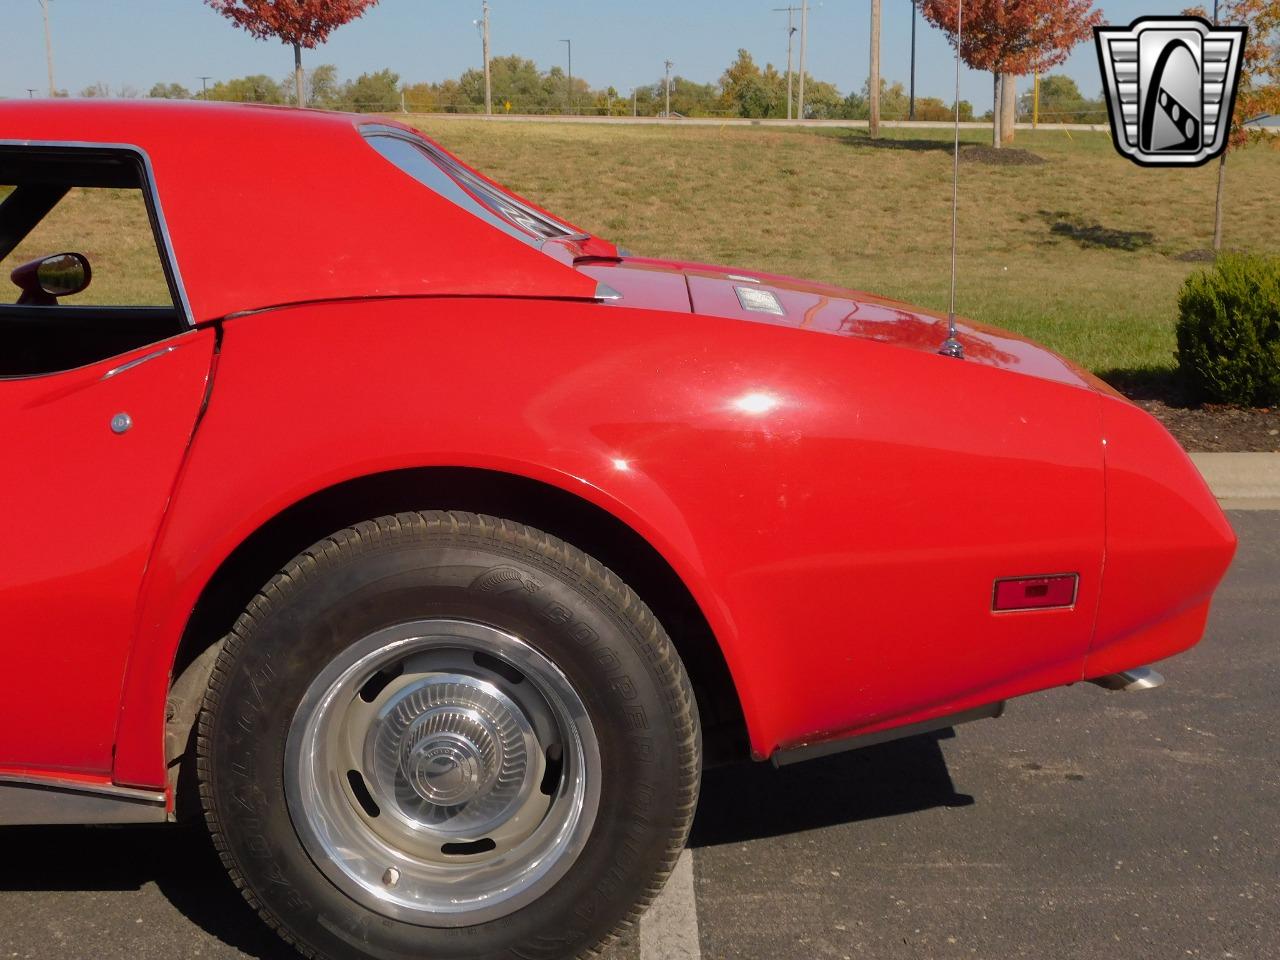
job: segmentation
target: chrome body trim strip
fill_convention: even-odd
[[[862,735],[858,735],[778,750],[771,758],[775,768],[847,751],[940,730],[976,720],[1001,717],[1005,708],[1005,701],[998,702],[912,724]]]
[[[165,792],[105,784],[88,783],[77,779],[0,773],[0,786],[16,784],[71,791],[80,793],[141,802],[165,804]]]
[[[104,381],[110,379],[133,368],[164,355],[176,349],[176,346],[171,345],[148,353],[109,370],[100,379]]]
[[[53,777],[49,778],[20,775],[0,774],[0,826],[70,824],[130,824],[165,822],[168,818],[165,793],[116,786],[109,784],[93,784]]]

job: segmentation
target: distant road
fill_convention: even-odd
[[[868,120],[806,120],[719,118],[676,118],[576,115],[461,114],[439,113],[394,114],[412,119],[469,120],[512,123],[559,123],[637,125],[796,127],[868,128]],[[1016,130],[1027,130],[1108,132],[1109,124],[1042,124],[1036,127],[1028,123],[1017,123]],[[893,120],[881,122],[882,128],[951,129],[952,121],[912,121]],[[960,122],[961,129],[991,129],[991,123],[975,122]]]

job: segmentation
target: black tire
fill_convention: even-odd
[[[604,565],[552,536],[513,522],[465,513],[423,512],[379,518],[336,533],[296,557],[256,595],[225,640],[199,723],[198,768],[205,817],[223,863],[251,906],[303,955],[331,960],[461,960],[580,957],[597,950],[632,924],[660,890],[687,840],[702,771],[700,730],[692,687],[670,640],[647,606]],[[480,622],[518,636],[557,666],[581,697],[598,740],[601,776],[598,811],[581,851],[563,876],[535,901],[501,917],[466,926],[435,926],[386,916],[356,901],[324,874],[300,839],[286,796],[286,740],[300,703],[322,669],[358,640],[392,625],[430,616]]]

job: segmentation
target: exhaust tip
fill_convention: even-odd
[[[1089,682],[1108,690],[1115,691],[1133,692],[1154,689],[1163,685],[1165,681],[1162,675],[1150,667],[1137,667],[1131,669],[1091,679]]]

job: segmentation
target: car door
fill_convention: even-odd
[[[191,329],[182,308],[177,273],[165,256],[155,201],[140,157],[130,151],[0,145],[0,282],[14,271],[15,284],[0,301],[0,532],[0,775],[108,775],[121,687],[134,627],[138,594],[148,558],[205,398],[215,346],[215,331]],[[29,266],[44,257],[74,252],[90,265],[64,257],[52,267]],[[83,281],[90,285],[81,292],[58,297]]]

